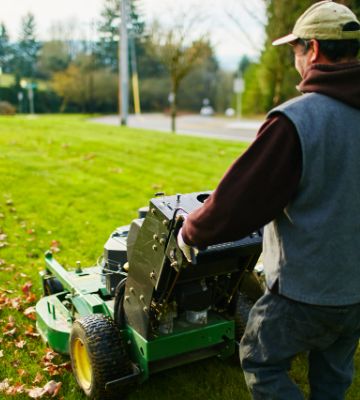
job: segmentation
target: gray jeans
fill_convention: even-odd
[[[246,329],[240,345],[240,358],[246,381],[254,400],[302,400],[304,396],[288,375],[292,360],[295,355],[302,352],[307,352],[309,363],[309,372],[308,377],[311,391],[310,400],[339,400],[344,399],[346,390],[351,384],[354,371],[353,360],[360,335],[360,304],[337,307],[317,306],[300,303],[272,293],[266,292],[256,303],[251,311]]]

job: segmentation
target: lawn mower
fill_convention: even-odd
[[[67,270],[56,261],[51,252],[45,253],[46,269],[41,272],[44,294],[36,306],[38,331],[51,348],[60,353],[70,354],[73,372],[78,384],[90,399],[122,399],[134,384],[139,384],[147,380],[151,374],[188,363],[210,357],[230,358],[237,355],[238,344],[245,327],[251,306],[263,294],[263,287],[254,269],[262,250],[262,230],[258,231],[243,239],[211,246],[198,252],[192,262],[188,262],[177,245],[176,237],[186,215],[201,206],[212,192],[203,192],[169,196],[160,193],[150,200],[149,206],[139,209],[139,215],[130,225],[117,228],[105,243],[103,253],[95,266],[83,268],[78,261],[73,270]]]

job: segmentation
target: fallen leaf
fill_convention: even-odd
[[[20,377],[21,377],[28,374],[28,372],[26,370],[22,369],[18,369],[17,372]]]
[[[14,385],[13,386],[9,386],[5,393],[8,395],[15,395],[19,394],[24,393],[25,389],[25,385],[18,382]]]
[[[22,287],[22,291],[24,294],[28,294],[29,293],[31,289],[33,284],[31,283],[33,282],[29,281],[25,283]]]
[[[0,291],[5,293],[9,293],[10,294],[15,292],[13,290],[0,288]]]
[[[45,371],[51,376],[56,376],[60,375],[61,371],[61,370],[58,365],[50,362],[48,362],[47,364],[46,362],[46,367],[42,369]]]
[[[17,298],[13,298],[10,300],[10,304],[13,309],[19,310],[21,307],[21,298],[19,297],[15,297]]]
[[[60,250],[60,244],[57,240],[53,240],[51,241],[50,250],[54,253],[58,253]]]
[[[23,340],[19,340],[18,342],[15,341],[14,343],[16,347],[21,349],[25,347],[26,343],[27,342]]]
[[[46,350],[46,354],[43,356],[42,361],[45,362],[52,361],[57,355],[58,357],[58,353],[54,352],[52,349],[48,348]]]
[[[8,331],[4,331],[3,335],[6,336],[14,336],[16,332],[16,328],[12,328],[14,329]]]
[[[59,367],[67,370],[70,371],[72,370],[71,363],[70,361],[66,362],[65,362],[59,365]]]
[[[13,361],[11,364],[14,368],[18,368],[19,367],[21,363],[20,364],[20,360],[16,359],[18,360]]]
[[[35,328],[31,325],[28,325],[26,328],[25,332],[25,336],[34,337],[39,337],[40,335],[39,333],[35,332]]]
[[[32,320],[36,320],[36,310],[35,306],[31,306],[31,307],[26,308],[23,313],[26,317]]]
[[[62,383],[51,380],[42,388],[38,387],[35,387],[29,390],[28,389],[28,393],[29,397],[37,399],[42,397],[46,394],[48,394],[54,397],[58,394],[62,385]]]
[[[62,382],[58,382],[51,380],[53,381],[49,381],[44,387],[48,394],[52,395],[52,397],[55,397],[58,393],[62,385]]]
[[[4,379],[1,383],[0,381],[0,392],[3,392],[7,390],[10,386],[10,380],[8,378]]]
[[[8,322],[7,322],[3,329],[4,332],[12,330],[15,326],[15,321],[13,317],[11,316],[9,316],[8,320],[10,321]]]
[[[34,379],[33,384],[40,383],[44,378],[44,376],[39,372],[38,371]]]
[[[28,393],[29,397],[34,398],[34,399],[41,398],[45,393],[43,388],[39,387],[35,387],[29,390],[28,389]]]
[[[25,302],[28,303],[32,303],[36,302],[37,299],[35,294],[33,293],[28,293],[30,294],[26,297]]]

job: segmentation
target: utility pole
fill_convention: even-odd
[[[242,77],[240,72],[238,76],[234,81],[234,85],[233,88],[235,95],[236,93],[237,112],[237,114],[236,112],[238,118],[241,118],[242,110],[241,111],[242,101],[242,93],[244,92],[245,86],[243,78]]]
[[[128,13],[127,0],[121,0],[121,14],[120,35],[119,58],[119,100],[120,124],[126,127],[127,123],[128,114],[129,92],[129,77],[128,54],[128,45],[127,22],[127,17]]]

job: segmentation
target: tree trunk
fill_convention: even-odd
[[[173,78],[172,88],[171,99],[171,107],[170,111],[171,115],[171,131],[174,133],[176,133],[176,125],[177,105],[177,97],[178,85],[176,81],[177,80]]]
[[[171,105],[171,131],[174,133],[176,133],[176,116],[177,112],[176,101],[176,95],[174,95],[174,99]]]

